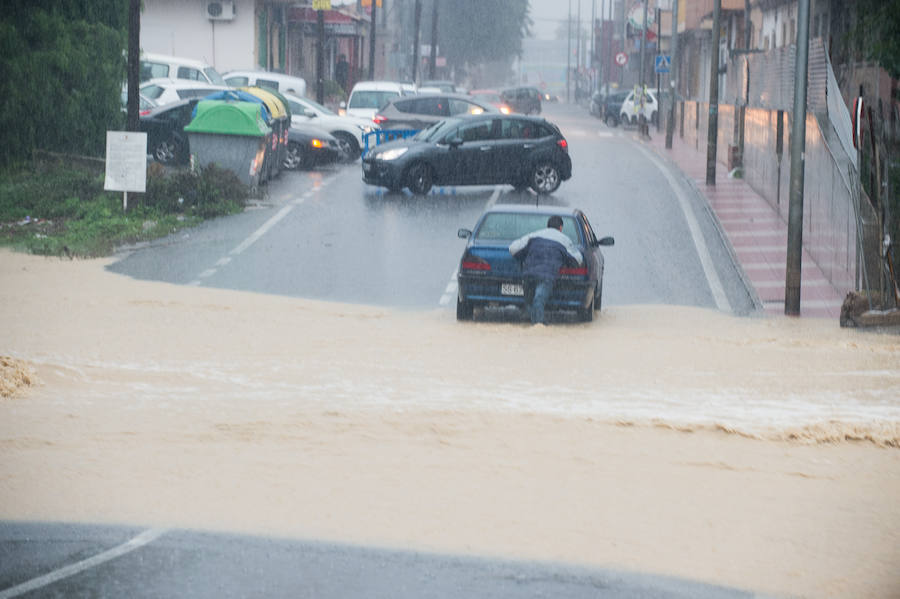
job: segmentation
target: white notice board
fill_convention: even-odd
[[[107,131],[106,148],[106,165],[104,189],[112,191],[135,192],[145,192],[146,188],[147,154],[147,133],[141,132]]]

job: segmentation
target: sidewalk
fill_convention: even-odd
[[[708,202],[733,248],[736,256],[750,283],[754,288],[767,314],[784,315],[787,242],[787,224],[773,208],[742,179],[729,178],[725,165],[718,161],[716,167],[716,186],[706,185],[706,154],[685,143],[675,135],[672,149],[665,149],[665,129],[659,132],[651,125],[649,146],[660,155],[674,163],[691,181]],[[839,319],[843,294],[832,286],[818,266],[804,249],[801,270],[801,316]]]

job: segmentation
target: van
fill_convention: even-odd
[[[140,60],[140,78],[141,82],[153,79],[189,80],[198,81],[212,85],[225,86],[225,82],[221,75],[212,67],[203,61],[161,54],[143,53]]]
[[[379,109],[384,106],[391,100],[401,96],[416,95],[415,85],[391,81],[362,81],[355,84],[351,91],[347,103],[340,103],[346,114],[372,119]]]
[[[264,71],[230,71],[224,75],[225,82],[232,87],[246,87],[251,86],[273,89],[281,94],[288,93],[302,97],[306,95],[307,84],[303,78],[284,74]]]

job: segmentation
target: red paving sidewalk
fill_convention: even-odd
[[[652,126],[650,132],[651,139],[647,144],[660,155],[672,162],[690,179],[705,198],[716,215],[744,271],[768,314],[784,315],[784,307],[787,245],[787,224],[773,208],[743,180],[729,177],[726,167],[719,161],[716,166],[716,186],[706,185],[706,155],[675,136],[672,149],[665,149],[665,131],[657,133]],[[804,249],[801,268],[801,317],[839,318],[843,295],[832,286],[818,266]]]

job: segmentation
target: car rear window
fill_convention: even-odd
[[[401,95],[395,91],[375,91],[361,90],[353,93],[348,104],[348,108],[379,109],[392,99]]]
[[[153,84],[142,87],[140,90],[142,94],[149,98],[154,100],[159,98],[162,94],[164,90],[161,86]]]
[[[545,214],[530,214],[498,212],[487,214],[474,234],[474,239],[487,241],[496,240],[512,241],[529,233],[546,228],[549,215]],[[575,244],[580,244],[581,242],[576,226],[575,217],[562,215],[563,222],[563,233],[569,237]]]
[[[272,89],[278,92],[279,88],[279,85],[277,81],[268,80],[264,79],[257,78],[256,83],[257,87]]]
[[[249,81],[248,77],[242,76],[236,76],[230,77],[226,80],[228,86],[237,87],[243,87],[248,85]]]

